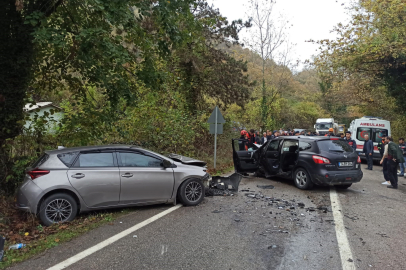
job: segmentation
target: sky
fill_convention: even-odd
[[[289,41],[295,45],[290,57],[294,61],[298,60],[302,63],[307,59],[311,60],[312,56],[317,54],[318,45],[305,41],[310,40],[333,39],[336,35],[330,31],[339,23],[347,24],[350,18],[347,8],[350,6],[351,0],[277,0],[274,9],[275,14],[282,14],[289,22],[292,25],[288,31]],[[238,19],[247,19],[248,16],[246,12],[248,0],[208,0],[208,2],[218,8],[223,16],[227,17],[230,21]],[[250,36],[248,31],[244,30],[239,34],[242,38]],[[304,65],[300,63],[298,70],[302,69]]]

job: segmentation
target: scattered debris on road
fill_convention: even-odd
[[[233,192],[238,192],[238,188],[241,180],[242,179],[242,175],[237,173],[235,173],[227,177],[216,176],[215,175],[209,183],[209,187],[206,191],[206,196],[234,196]]]
[[[257,185],[258,188],[265,189],[274,189],[274,186],[272,185]]]

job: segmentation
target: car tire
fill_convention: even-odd
[[[306,170],[302,168],[299,168],[294,172],[293,179],[296,187],[300,189],[305,190],[313,188],[314,184],[311,179],[310,175]]]
[[[68,194],[64,193],[57,193],[49,196],[43,200],[40,206],[39,216],[42,222],[45,226],[49,226],[55,223],[59,223],[68,222],[74,220],[77,214],[78,210],[77,202],[73,197]]]
[[[193,178],[194,179],[189,179],[184,181],[179,188],[178,193],[178,198],[181,203],[186,206],[193,206],[197,205],[201,202],[203,201],[205,194],[205,190],[204,186],[201,181],[202,180]]]
[[[351,184],[348,184],[344,185],[340,185],[336,186],[337,188],[342,189],[347,189],[353,185]]]

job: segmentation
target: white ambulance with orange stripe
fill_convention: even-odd
[[[391,136],[391,129],[390,122],[379,117],[365,116],[363,117],[352,121],[348,130],[351,132],[352,139],[356,141],[357,147],[357,151],[361,158],[365,158],[364,156],[363,149],[365,138],[364,140],[365,135],[369,135],[369,138],[373,141],[374,145],[374,151],[373,160],[380,160],[381,158],[379,151],[377,148],[378,143],[382,140],[383,135]]]

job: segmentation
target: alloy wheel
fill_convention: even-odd
[[[191,202],[195,202],[199,200],[203,194],[202,186],[197,182],[194,182],[194,181],[187,184],[185,191],[186,198]]]
[[[298,185],[302,187],[306,185],[307,181],[307,177],[306,173],[302,171],[298,171],[296,175],[296,181]]]
[[[72,207],[71,203],[67,200],[63,199],[55,199],[48,203],[45,210],[46,217],[50,220],[55,223],[67,221],[71,215],[72,213]]]

